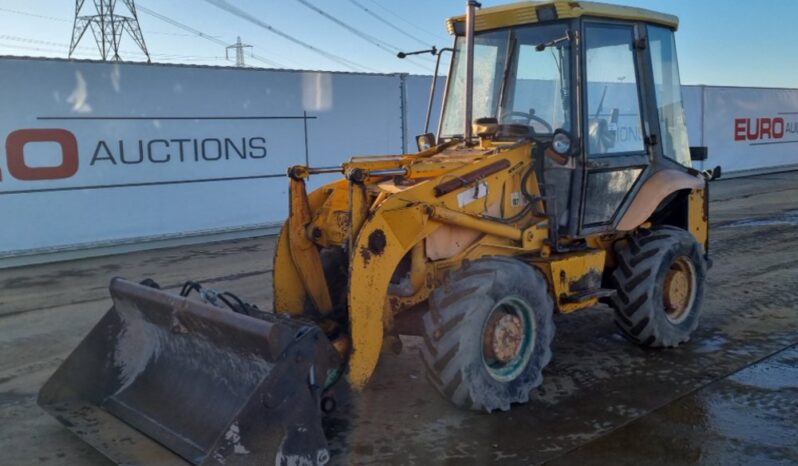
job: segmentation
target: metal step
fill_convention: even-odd
[[[616,290],[612,289],[599,288],[579,292],[569,295],[563,295],[560,297],[560,301],[565,304],[570,304],[582,302],[595,298],[607,298],[616,294]]]

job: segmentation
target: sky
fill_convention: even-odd
[[[143,35],[154,62],[234,66],[234,51],[226,58],[224,45],[235,43],[239,35],[244,43],[254,45],[245,53],[246,66],[395,73],[430,74],[435,64],[429,55],[411,60],[399,60],[395,56],[397,50],[418,50],[432,45],[449,46],[452,40],[445,31],[445,18],[464,12],[465,0],[136,0]],[[677,39],[683,84],[695,84],[798,88],[798,54],[794,50],[798,40],[798,0],[760,0],[756,2],[737,0],[615,0],[616,3],[651,9],[677,15],[681,21]],[[66,57],[71,37],[75,0],[0,0],[0,55]],[[100,58],[93,39],[87,32],[73,58]],[[122,38],[122,60],[139,61],[145,59],[129,35]],[[276,34],[275,29],[308,45],[311,50]],[[225,3],[238,10],[238,15],[217,6]],[[497,0],[483,0],[484,7],[505,3]],[[91,14],[92,1],[85,1],[84,14]],[[173,25],[175,21],[206,37]],[[119,0],[117,7],[124,15],[126,11]]]

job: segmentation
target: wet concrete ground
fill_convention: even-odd
[[[691,342],[675,350],[645,350],[628,343],[615,329],[608,308],[598,308],[556,318],[555,357],[533,402],[493,415],[461,411],[445,402],[426,383],[417,354],[418,340],[407,337],[402,355],[385,354],[368,390],[337,410],[329,425],[334,464],[539,464],[798,464],[798,197],[798,172],[714,182],[711,196],[713,269],[709,273],[702,323]],[[217,288],[231,290],[266,308],[271,302],[270,271],[274,240],[261,238],[0,271],[0,464],[105,465],[109,463],[34,405],[38,388],[109,306],[106,288],[110,276],[119,275],[134,279],[152,276],[172,290],[190,277]]]

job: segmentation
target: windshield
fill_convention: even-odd
[[[557,128],[570,129],[570,113],[569,68],[570,44],[567,25],[562,24],[525,26],[482,33],[475,35],[474,60],[473,118],[496,117],[500,124],[519,124],[531,127],[536,134],[552,134]],[[461,36],[456,40],[451,79],[443,113],[440,136],[446,138],[462,136],[464,129],[464,93],[466,68],[465,38]],[[535,50],[540,43],[548,45],[541,51]]]

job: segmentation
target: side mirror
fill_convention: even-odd
[[[436,136],[432,133],[425,133],[420,135],[416,136],[416,141],[419,153],[428,150],[436,145]]]
[[[709,181],[714,181],[712,180],[720,179],[722,176],[722,171],[721,166],[716,166],[715,168],[710,170],[706,170],[702,173],[705,178]]]
[[[708,148],[705,146],[700,146],[696,147],[690,147],[690,156],[692,161],[706,161],[708,158]]]

